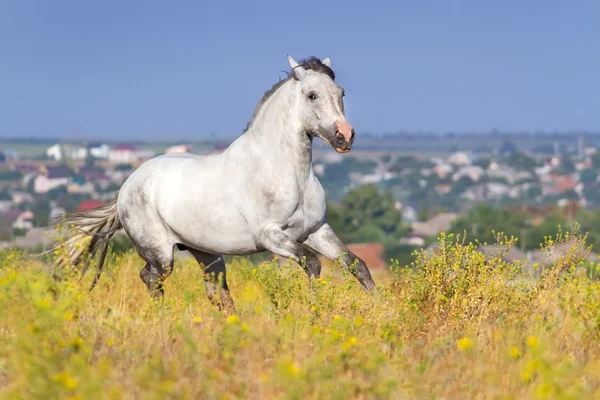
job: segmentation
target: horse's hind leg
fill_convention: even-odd
[[[174,261],[172,248],[161,251],[153,250],[138,250],[138,252],[142,258],[146,261],[146,265],[140,272],[140,276],[142,280],[148,288],[150,295],[155,299],[159,299],[160,300],[164,298],[164,290],[163,285],[166,278],[172,273]]]
[[[222,255],[215,255],[206,253],[193,249],[188,249],[200,265],[204,270],[204,281],[208,297],[210,301],[226,314],[232,314],[236,312],[234,303],[231,297],[226,278],[226,266]]]

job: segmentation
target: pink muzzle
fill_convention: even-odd
[[[354,130],[350,124],[346,121],[335,120],[336,131],[335,134],[336,141],[340,146],[335,148],[336,152],[344,153],[350,151],[350,149],[354,140]]]

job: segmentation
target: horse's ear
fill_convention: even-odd
[[[330,57],[327,57],[321,62],[325,65],[331,69],[332,68],[331,65],[331,61]]]
[[[292,69],[294,75],[300,80],[305,76],[306,72],[306,70],[300,65],[289,55],[287,55],[289,64]]]

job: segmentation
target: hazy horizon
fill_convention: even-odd
[[[200,3],[117,2],[85,3],[64,0],[50,3],[27,0],[0,3],[0,42],[4,56],[0,68],[0,137],[139,139],[230,137],[241,134],[262,94],[288,69],[286,54],[299,59],[309,56],[330,57],[340,84],[346,88],[346,114],[358,131],[376,135],[401,131],[434,133],[484,131],[600,131],[600,45],[596,39],[600,34],[600,3],[589,1],[570,3],[551,1],[484,3],[464,1],[458,6],[386,1],[369,2],[367,6],[336,1],[326,3],[306,1],[301,6],[269,1],[254,4],[238,2]]]

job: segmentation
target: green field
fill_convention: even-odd
[[[352,279],[335,267],[324,271],[323,277],[308,287],[306,275],[297,265],[279,266],[275,261],[257,265],[239,257],[229,267],[230,288],[237,305],[237,315],[223,316],[206,299],[200,268],[190,260],[179,261],[165,288],[167,294],[163,303],[150,301],[138,275],[143,263],[133,252],[111,257],[98,287],[88,293],[89,276],[79,283],[75,274],[59,284],[49,277],[45,263],[28,260],[15,251],[0,252],[0,398],[7,399],[431,399],[587,399],[600,398],[600,286],[595,279],[595,266],[585,271],[575,253],[566,256],[539,277],[523,270],[520,265],[505,264],[498,258],[486,259],[471,246],[459,243],[452,237],[441,236],[441,252],[436,256],[422,254],[412,268],[397,268],[373,273],[380,289],[372,299]],[[547,238],[547,247],[565,238]]]

